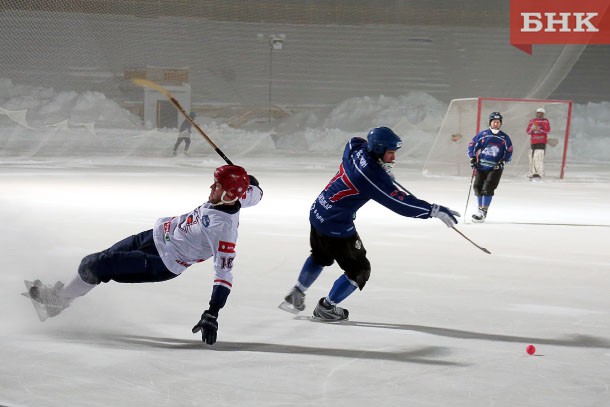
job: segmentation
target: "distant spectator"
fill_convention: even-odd
[[[173,149],[173,154],[175,155],[177,154],[177,150],[182,142],[184,141],[185,145],[184,150],[184,154],[188,156],[188,151],[190,146],[191,140],[190,140],[192,129],[192,125],[189,120],[185,119],[181,125],[179,131],[178,137]],[[189,117],[194,120],[196,116],[195,112],[190,112]]]

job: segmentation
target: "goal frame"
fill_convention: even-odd
[[[445,115],[424,161],[422,171],[424,175],[469,176],[473,173],[465,157],[469,141],[488,125],[486,114],[495,111],[501,112],[504,117],[503,131],[510,135],[513,143],[513,155],[510,166],[505,170],[505,176],[519,178],[531,173],[529,159],[531,138],[525,131],[526,125],[532,118],[537,107],[544,106],[551,119],[555,121],[553,137],[549,139],[549,144],[552,148],[545,155],[545,176],[557,179],[564,179],[567,162],[567,156],[573,109],[573,101],[558,99],[491,97],[476,97],[452,99],[447,107]]]
[[[560,179],[563,179],[565,174],[565,169],[567,158],[567,152],[569,140],[573,102],[572,100],[544,99],[531,99],[509,98],[481,97],[477,97],[477,99],[476,135],[482,130],[480,129],[482,106],[484,101],[517,102],[540,103],[565,103],[568,107],[565,132],[561,166],[560,167]]]

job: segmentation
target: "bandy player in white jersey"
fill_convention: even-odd
[[[235,248],[238,236],[239,212],[242,207],[255,206],[262,198],[263,193],[256,178],[248,175],[241,166],[227,165],[216,168],[208,202],[183,215],[158,219],[152,229],[126,238],[103,251],[84,257],[73,280],[65,286],[59,281],[52,287],[37,280],[31,283],[27,294],[34,300],[42,320],[59,314],[76,298],[84,295],[102,282],[137,283],[166,281],[176,277],[193,264],[214,258],[214,282],[209,307],[202,315],[200,321],[192,328],[193,334],[201,330],[203,342],[212,345],[216,342],[218,325],[217,320],[219,310],[224,306],[231,291],[233,278],[232,269],[236,255]]]

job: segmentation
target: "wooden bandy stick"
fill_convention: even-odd
[[[210,138],[204,131],[188,114],[180,104],[168,90],[162,86],[150,80],[139,78],[135,78],[131,80],[136,85],[149,88],[157,91],[164,95],[190,123],[202,136],[209,144],[219,156],[223,158],[226,163],[230,165],[234,165],[231,161]]]

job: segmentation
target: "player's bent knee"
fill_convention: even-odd
[[[102,252],[86,255],[82,260],[78,268],[78,273],[82,280],[89,284],[96,284],[96,285],[100,283],[100,278],[96,275],[95,271],[97,268],[96,266],[100,259]]]
[[[370,276],[371,271],[369,266],[369,268],[360,269],[360,270],[353,272],[346,272],[347,277],[351,280],[355,282],[361,291],[364,287]]]

